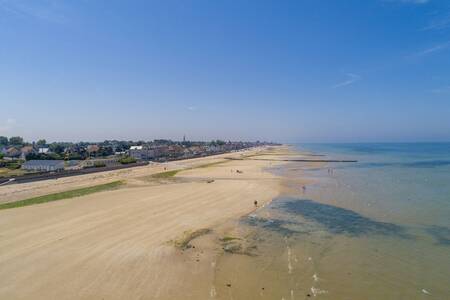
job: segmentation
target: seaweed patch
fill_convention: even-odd
[[[436,239],[438,245],[450,246],[450,228],[439,226],[433,225],[435,226],[429,226],[426,230],[429,234],[433,236],[434,239]]]
[[[294,234],[295,233],[301,233],[297,231],[286,227],[288,225],[298,225],[298,223],[292,221],[288,221],[279,219],[270,219],[254,216],[251,215],[243,219],[243,222],[251,226],[256,226],[261,227],[265,229],[279,233],[286,236],[290,236]]]
[[[330,205],[320,203],[309,200],[304,200],[288,199],[288,201],[283,201],[277,206],[287,212],[300,215],[309,221],[313,221],[323,226],[328,231],[334,234],[346,234],[352,236],[359,236],[371,234],[388,235],[408,238],[409,236],[405,233],[405,229],[401,226],[392,223],[380,222],[369,218],[350,210]]]

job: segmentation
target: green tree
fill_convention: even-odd
[[[9,138],[9,144],[11,145],[15,145],[19,146],[23,145],[24,142],[22,137],[16,136]]]
[[[53,143],[49,145],[49,149],[53,152],[59,154],[60,154],[64,152],[65,148],[64,144],[60,143]]]
[[[132,157],[128,156],[124,156],[126,157],[122,157],[119,161],[121,164],[125,164],[136,163],[136,159]]]
[[[97,154],[99,156],[108,156],[114,154],[112,147],[108,146],[101,146]]]
[[[47,144],[46,140],[45,139],[41,139],[36,142],[36,143],[38,146],[42,146]]]
[[[8,138],[5,136],[0,136],[0,145],[5,146],[9,145],[8,144]]]

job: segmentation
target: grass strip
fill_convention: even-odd
[[[172,171],[167,171],[159,173],[157,173],[150,176],[153,178],[161,179],[174,177],[180,170],[170,170]]]
[[[227,243],[225,242],[229,242],[235,240],[241,240],[241,238],[229,236],[226,236],[220,239],[221,241]]]
[[[161,172],[160,173],[156,173],[149,176],[142,177],[142,179],[169,179],[173,177],[180,172],[183,171],[191,170],[201,168],[206,168],[221,164],[227,162],[227,160],[222,160],[224,161],[219,161],[210,163],[202,164],[200,165],[187,168]]]
[[[76,189],[47,195],[36,197],[31,198],[18,201],[0,204],[0,210],[20,207],[38,204],[55,201],[77,197],[86,195],[98,192],[109,190],[117,188],[123,184],[123,181],[115,181],[109,183],[83,188]]]
[[[195,169],[201,168],[205,168],[213,166],[223,163],[227,161],[220,161],[216,162],[208,163],[192,167],[184,169],[182,169],[167,171],[162,172],[151,175],[152,178],[162,179],[167,178],[173,177],[178,173],[182,171],[190,170]]]

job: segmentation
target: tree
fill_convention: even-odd
[[[51,143],[53,144],[49,145],[49,149],[53,152],[59,154],[63,153],[65,149],[65,148],[64,144],[60,143]]]
[[[124,156],[126,157],[122,157],[119,161],[121,164],[125,164],[136,163],[136,159],[132,157],[128,156]]]
[[[43,146],[47,144],[46,140],[45,139],[41,139],[39,140],[35,143],[39,146]]]
[[[113,147],[107,146],[104,146],[100,147],[100,148],[97,154],[97,155],[102,156],[108,156],[114,154],[114,152],[112,148]]]
[[[8,138],[4,136],[0,136],[0,145],[5,146],[9,145],[8,144]]]
[[[23,145],[23,141],[24,142],[22,137],[16,136],[15,137],[11,137],[9,140],[9,144],[11,145],[15,145],[19,146]]]

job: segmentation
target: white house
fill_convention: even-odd
[[[47,147],[42,147],[38,148],[38,153],[43,154],[47,154],[49,152],[49,148]]]

